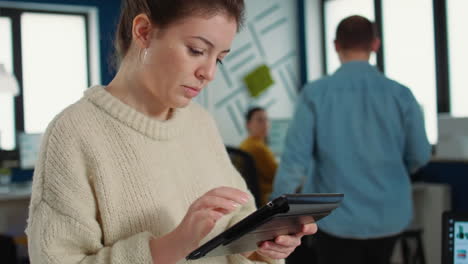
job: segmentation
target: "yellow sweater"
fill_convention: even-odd
[[[44,136],[39,159],[35,172],[27,231],[31,263],[152,263],[149,241],[152,236],[158,237],[171,231],[179,224],[191,203],[208,190],[220,186],[230,186],[246,190],[245,183],[231,164],[212,118],[199,106],[192,104],[184,109],[177,109],[170,120],[162,122],[150,118],[136,111],[115,98],[101,87],[97,86],[87,90],[83,98],[66,109],[51,122]],[[255,209],[253,201],[234,213],[222,218],[203,242],[230,226]],[[225,263],[254,263],[239,255],[221,257],[207,257],[190,263],[216,264]],[[268,263],[281,263],[269,259]]]
[[[240,148],[241,149],[251,154],[255,161],[257,172],[259,179],[259,185],[261,196],[261,204],[266,204],[272,191],[272,187],[274,176],[276,172],[278,165],[272,152],[264,142],[258,139],[251,137],[249,137],[241,143]]]

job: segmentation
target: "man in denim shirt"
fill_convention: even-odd
[[[412,204],[410,174],[429,161],[431,148],[426,136],[421,108],[408,88],[387,78],[368,62],[371,53],[378,50],[380,43],[373,24],[365,18],[358,16],[353,16],[342,20],[337,29],[335,44],[342,66],[332,75],[306,85],[300,95],[295,115],[290,125],[279,169],[275,178],[273,196],[285,193],[293,193],[302,184],[302,193],[316,193],[337,192],[346,194],[340,207],[329,216],[319,222],[318,245],[319,264],[351,263],[372,264],[388,263],[398,236],[410,224],[412,216]]]

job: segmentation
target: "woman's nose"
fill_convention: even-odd
[[[217,66],[215,61],[214,63],[210,61],[202,65],[197,69],[197,74],[196,72],[197,78],[204,80],[211,81],[214,79],[216,71]]]

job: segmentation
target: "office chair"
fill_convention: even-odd
[[[17,264],[18,262],[17,249],[13,238],[9,236],[1,234],[0,235],[0,253],[1,259],[6,262],[2,262],[2,263],[6,263]]]
[[[408,230],[404,232],[401,237],[401,247],[403,260],[403,264],[424,264],[426,263],[423,246],[422,239],[422,229],[415,229],[413,230]],[[412,240],[414,241],[415,247],[413,250],[410,246]]]
[[[246,182],[247,186],[254,197],[257,207],[261,207],[260,200],[261,202],[260,196],[260,192],[258,178],[256,170],[255,162],[252,156],[248,153],[244,151],[234,147],[226,146],[226,148],[232,163],[237,170],[242,176]]]

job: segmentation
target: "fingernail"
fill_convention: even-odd
[[[241,205],[235,202],[232,202],[232,206],[235,208],[237,208]]]

